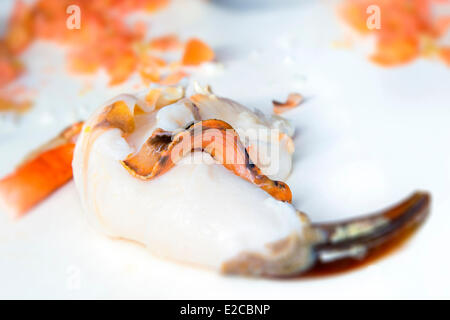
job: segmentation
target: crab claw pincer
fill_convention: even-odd
[[[390,241],[397,235],[423,221],[429,210],[430,197],[425,193],[417,193],[399,205],[376,214],[337,223],[314,224],[291,204],[292,193],[284,181],[289,174],[293,152],[292,131],[284,120],[278,117],[268,118],[228,99],[220,98],[206,91],[187,98],[180,96],[169,100],[166,92],[161,92],[165,99],[131,96],[120,96],[101,108],[86,122],[76,146],[73,164],[75,182],[88,219],[98,228],[112,237],[130,239],[144,244],[152,253],[165,258],[218,270],[225,273],[258,276],[292,276],[308,271],[318,264],[324,264],[343,259],[361,259],[376,248]],[[277,150],[274,154],[266,150]]]

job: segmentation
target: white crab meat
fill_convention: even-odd
[[[206,153],[198,151],[183,159],[167,172],[151,180],[139,179],[126,170],[120,161],[138,150],[155,129],[159,128],[170,131],[180,131],[193,122],[212,118],[226,121],[235,128],[246,147],[253,145],[255,154],[261,153],[279,168],[261,166],[262,172],[273,179],[284,180],[289,175],[292,152],[292,141],[289,136],[293,132],[281,132],[278,119],[270,120],[230,100],[208,95],[197,94],[188,99],[183,99],[159,109],[155,108],[147,113],[135,113],[135,130],[125,137],[120,128],[111,128],[98,133],[93,129],[103,108],[96,112],[87,123],[77,143],[73,163],[74,179],[87,215],[92,224],[110,236],[128,239],[142,243],[154,254],[158,256],[233,273],[270,274],[283,274],[307,268],[311,260],[309,246],[311,236],[307,219],[290,204],[276,200],[263,190],[229,171]],[[134,113],[136,104],[143,110],[151,110],[152,106],[147,105],[138,97],[122,96],[115,99],[124,101]],[[275,158],[258,149],[259,143],[279,150]],[[276,131],[283,138],[273,138],[269,131]],[[194,103],[196,110],[188,103]]]

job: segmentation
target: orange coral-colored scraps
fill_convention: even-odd
[[[125,22],[126,14],[132,11],[139,10],[153,11],[166,5],[170,0],[37,0],[32,4],[26,4],[22,1],[17,1],[12,14],[5,37],[0,42],[0,87],[6,85],[17,77],[22,70],[18,55],[22,52],[36,39],[45,39],[66,45],[68,52],[68,64],[71,71],[82,73],[92,73],[102,68],[109,74],[109,84],[113,85],[121,83],[128,79],[131,74],[137,71],[144,84],[157,83],[165,85],[174,85],[188,75],[183,71],[183,66],[196,66],[214,59],[214,52],[208,45],[198,39],[190,39],[185,46],[176,35],[172,34],[159,36],[146,43],[144,39],[146,27],[142,22],[130,27]],[[81,15],[81,29],[70,29],[66,27],[68,15],[66,10],[69,5],[76,5],[80,7]],[[163,55],[168,51],[184,49],[182,61],[170,61]]]
[[[205,62],[213,61],[215,55],[213,50],[205,43],[198,39],[194,38],[188,41],[186,45],[184,54],[182,60],[182,65],[193,66],[197,66]]]
[[[140,24],[130,28],[125,23],[126,14],[132,11],[139,10],[153,11],[161,8],[167,4],[169,0],[95,0],[38,0],[32,4],[26,4],[22,1],[17,1],[13,10],[3,42],[5,47],[1,51],[16,55],[23,51],[36,39],[44,39],[58,42],[69,46],[69,65],[72,70],[83,73],[96,71],[100,67],[105,68],[109,75],[111,84],[117,84],[127,79],[130,74],[136,70],[138,59],[132,46],[143,39],[145,29]],[[70,29],[65,26],[68,16],[66,10],[69,5],[78,5],[81,12],[81,29]],[[1,52],[1,73],[7,73],[8,77],[2,75],[0,86],[14,79],[16,74],[10,70],[14,70],[14,60],[6,60],[6,67],[3,65],[5,54]]]
[[[134,2],[145,2],[144,9],[149,12],[154,12],[159,10],[167,6],[170,0],[155,0],[151,1],[141,0],[135,0]],[[134,1],[129,1],[132,2]]]
[[[4,43],[0,42],[0,87],[4,86],[13,80],[17,78],[23,69],[22,65],[19,61],[9,50]]]
[[[142,80],[145,84],[156,83],[160,80],[161,69],[165,67],[167,64],[165,60],[161,58],[148,53],[144,50],[140,50],[139,59],[139,63],[138,70]]]
[[[150,43],[150,49],[162,51],[167,51],[176,50],[180,48],[181,48],[182,44],[178,37],[178,36],[171,34],[169,35],[163,36],[152,39]]]
[[[178,61],[173,61],[169,63],[153,54],[154,50],[163,51],[167,51],[182,47],[182,44],[175,35],[169,35],[154,39],[148,46],[141,49],[141,53],[140,64],[138,68],[141,76],[145,83],[151,82],[169,86],[178,84],[184,78],[189,76],[183,69],[184,66],[197,66],[205,62],[213,60],[214,56],[213,50],[203,42],[197,39],[191,39],[186,43],[181,63]]]
[[[30,109],[32,105],[31,99],[35,93],[33,91],[19,85],[15,85],[2,88],[0,86],[0,113],[9,112],[13,113],[20,114],[24,113]]]
[[[370,58],[376,63],[385,66],[393,66],[409,62],[420,56],[428,55],[426,56],[434,55],[442,57],[442,53],[435,41],[447,31],[450,25],[448,17],[434,17],[432,13],[432,6],[444,2],[440,0],[345,0],[339,9],[339,13],[350,26],[361,34],[373,34],[376,38],[376,50]],[[369,29],[367,25],[367,21],[370,15],[367,12],[367,7],[375,5],[380,8],[380,29]],[[433,43],[432,47],[429,45],[430,39]]]
[[[29,45],[32,40],[33,35],[31,31],[32,27],[32,19],[30,7],[22,1],[17,1],[13,9],[10,19],[7,31],[4,38],[4,43],[7,50],[14,54],[17,54],[21,52]]]
[[[442,60],[449,66],[450,66],[450,47],[444,47],[440,49],[439,54]]]
[[[8,99],[0,97],[0,112],[6,112],[23,113],[27,111],[31,108],[31,102],[27,101],[15,101],[11,99]]]

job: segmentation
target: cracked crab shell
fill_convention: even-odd
[[[140,97],[127,95],[117,97],[107,105],[116,102],[125,103],[135,123],[127,134],[120,128],[98,129],[100,116],[107,107],[101,107],[87,122],[75,148],[73,166],[75,182],[89,221],[98,229],[113,237],[129,239],[142,243],[155,255],[177,261],[207,267],[228,273],[282,275],[301,271],[309,267],[311,260],[310,244],[314,241],[306,217],[295,210],[291,204],[276,200],[260,188],[232,173],[206,153],[195,152],[179,161],[171,170],[151,180],[140,179],[130,174],[120,162],[139,150],[144,141],[158,128],[174,131],[182,130],[194,120],[212,118],[228,121],[236,130],[254,128],[270,130],[279,125],[230,100],[208,95],[195,95],[189,99],[183,99],[158,109],[148,105]],[[271,139],[264,137],[251,137],[247,140],[262,139],[264,144],[284,143],[282,139]],[[282,151],[289,162],[292,152],[287,145]],[[285,180],[287,173],[280,171],[270,175]],[[196,110],[192,109],[189,103],[195,103]]]

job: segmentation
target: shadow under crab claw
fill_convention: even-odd
[[[308,274],[312,275],[316,272],[322,275],[326,273],[342,272],[364,264],[376,256],[378,257],[400,244],[418,227],[424,222],[428,215],[430,210],[431,197],[429,193],[423,192],[416,192],[397,205],[374,214],[368,215],[334,223],[320,223],[312,224],[312,228],[318,231],[324,235],[324,240],[314,246],[315,262]]]

